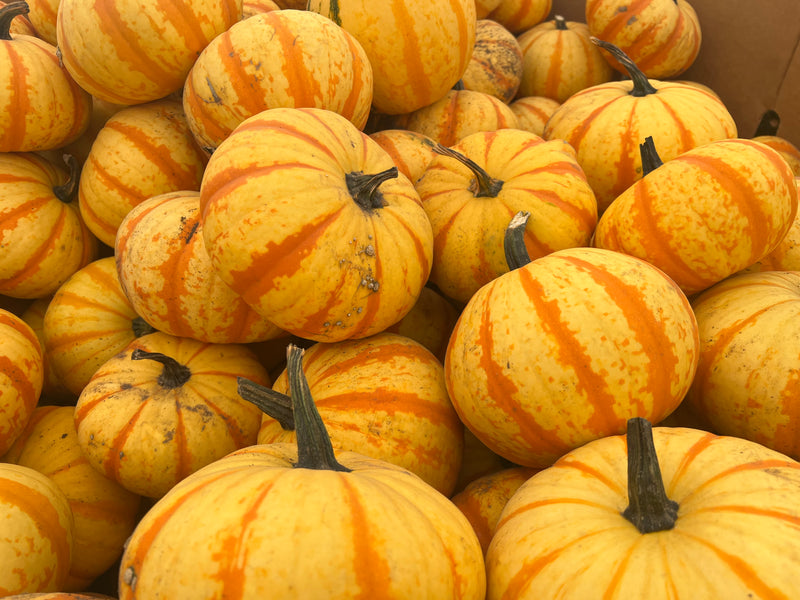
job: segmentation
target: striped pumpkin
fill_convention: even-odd
[[[561,105],[558,101],[542,96],[522,96],[511,102],[509,106],[517,118],[518,128],[528,131],[542,137],[547,122],[552,114]]]
[[[19,315],[31,328],[35,333],[43,351],[44,377],[42,391],[39,404],[73,404],[77,399],[77,395],[72,393],[62,382],[54,370],[52,362],[45,347],[44,328],[44,319],[51,297],[36,299]]]
[[[29,12],[26,2],[12,2],[0,7],[0,70],[6,83],[0,89],[0,152],[23,152],[48,150],[61,147],[78,138],[88,125],[91,108],[91,99],[88,93],[79,86],[61,64],[54,46],[36,37],[25,35],[11,35],[10,30],[13,18]]]
[[[346,341],[332,344],[315,344],[306,350],[303,359],[303,367],[311,393],[335,448],[355,452],[398,465],[414,473],[448,497],[453,491],[461,464],[463,445],[463,427],[450,402],[445,385],[442,365],[424,346],[406,337],[390,333],[380,333],[367,339]],[[278,420],[265,415],[258,436],[258,443],[295,442],[294,430],[285,430]],[[273,391],[290,395],[288,374],[285,369],[272,386]]]
[[[400,173],[404,174],[412,183],[416,182],[435,155],[434,147],[436,143],[429,137],[423,134],[405,129],[383,129],[369,134],[371,138],[379,144],[392,158]]]
[[[33,153],[0,153],[0,182],[3,192],[0,196],[0,247],[4,248],[0,256],[0,293],[15,297],[32,299],[50,296],[71,275],[95,258],[98,250],[97,240],[84,223],[75,199],[78,180],[77,164],[72,160],[70,171]]]
[[[518,97],[533,96],[544,96],[562,103],[573,94],[586,88],[612,81],[614,72],[601,52],[591,41],[588,26],[584,23],[568,21],[558,14],[553,19],[539,24],[527,30],[517,38],[523,58],[523,68],[518,93]]]
[[[261,13],[282,9],[274,0],[243,0],[242,8],[243,14],[243,19]]]
[[[133,530],[139,516],[140,498],[104,476],[90,465],[79,446],[73,417],[74,406],[40,406],[35,411],[26,428],[9,451],[1,459],[6,462],[30,468],[50,478],[66,497],[74,519],[73,536],[74,553],[68,577],[59,590],[75,592],[86,590],[99,576],[112,567],[122,553],[124,543]]]
[[[156,332],[135,339],[121,352],[108,360],[97,370],[81,393],[75,406],[74,419],[80,448],[92,467],[133,493],[152,498],[159,498],[178,482],[207,464],[239,448],[255,443],[261,418],[260,410],[237,395],[237,378],[242,377],[265,386],[269,384],[267,373],[250,350],[240,344],[212,344]]]
[[[60,287],[49,302],[42,324],[45,352],[57,377],[68,390],[77,397],[100,366],[123,349],[139,335],[152,332],[152,328],[135,312],[120,286],[114,256],[97,259],[78,271]]]
[[[399,321],[413,306],[429,276],[432,253],[432,232],[416,190],[407,178],[399,174],[389,154],[345,118],[331,111],[311,108],[278,108],[266,110],[243,122],[212,155],[203,179],[200,198],[203,235],[211,260],[221,279],[263,316],[286,331],[303,338],[329,342],[372,335]]]
[[[798,187],[791,169],[775,150],[752,140],[734,139],[712,142],[688,151],[660,165],[644,157],[645,175],[616,198],[600,219],[595,232],[594,243],[596,247],[623,252],[646,260],[666,273],[689,295],[697,293],[760,260],[773,251],[787,234],[796,216],[798,204]],[[643,151],[652,150],[652,138]]]
[[[750,139],[764,144],[774,149],[786,160],[795,176],[800,176],[800,149],[787,139],[776,135],[760,135]]]
[[[697,323],[688,301],[674,282],[653,266],[641,260],[616,252],[593,248],[573,248],[555,252],[518,267],[482,287],[468,302],[451,336],[445,362],[446,382],[451,399],[464,424],[493,451],[520,466],[545,467],[567,452],[593,439],[625,431],[627,419],[639,415],[657,423],[677,407],[690,385],[697,365],[699,350]]]
[[[67,579],[73,555],[73,518],[67,499],[51,479],[31,468],[0,462],[0,518],[3,524],[0,548],[3,558],[3,566],[0,570],[0,590],[4,597],[16,594],[40,592],[54,592],[60,589]]]
[[[486,19],[479,19],[476,25],[476,38],[473,52],[461,78],[464,88],[489,94],[508,104],[517,94],[523,72],[523,58],[520,46],[516,38],[505,27],[494,21]]]
[[[117,230],[125,215],[137,204],[153,196],[174,191],[198,190],[208,156],[196,144],[180,103],[173,100],[162,100],[120,110],[109,119],[98,133],[82,170],[79,189],[79,204],[81,213],[90,230],[107,246],[113,247]]]
[[[29,11],[28,18],[34,29],[35,33],[31,34],[36,36],[54,46],[57,46],[56,26],[58,7],[61,0],[26,0],[29,7]]]
[[[331,110],[344,116],[360,129],[365,125],[371,104],[373,81],[371,65],[363,49],[353,36],[327,18],[310,11],[278,10],[255,15],[236,24],[213,40],[198,57],[189,73],[183,92],[183,105],[189,125],[199,143],[205,147],[215,148],[245,119],[263,110],[278,107],[313,107]]]
[[[0,308],[0,455],[4,454],[22,432],[34,411],[39,399],[43,385],[44,373],[42,351],[35,333],[21,318]]]
[[[385,331],[407,337],[419,342],[443,363],[449,338],[458,316],[458,311],[454,304],[437,291],[430,287],[424,286],[417,301],[412,309],[397,323],[389,327]]]
[[[552,0],[501,0],[486,18],[493,20],[501,24],[513,34],[518,35],[542,22],[550,12],[552,7]]]
[[[615,47],[600,41],[602,47],[615,54],[627,66],[631,80],[613,81],[588,88],[574,94],[554,112],[545,127],[542,137],[564,139],[576,149],[579,162],[596,194],[600,213],[619,195],[643,175],[639,147],[647,136],[651,136],[665,162],[690,149],[713,141],[737,137],[736,124],[725,106],[715,94],[691,84],[648,79],[637,66]]]
[[[657,79],[677,77],[691,66],[699,53],[702,37],[699,20],[693,7],[685,0],[645,0],[637,2],[626,0],[587,0],[585,8],[586,23],[592,35],[615,45],[623,50],[648,77]],[[610,63],[623,73],[625,68],[611,58]]]
[[[157,100],[181,89],[196,58],[209,42],[242,18],[242,0],[187,0],[178,5],[150,2],[144,3],[127,0],[114,0],[88,5],[81,0],[61,0],[59,4],[56,34],[64,65],[81,87],[97,98],[119,104],[133,105]]]
[[[355,37],[364,49],[372,66],[374,80],[373,103],[376,110],[389,115],[409,113],[439,100],[460,79],[466,68],[475,43],[476,16],[474,0],[386,0],[382,2],[371,0],[308,0],[307,9],[329,18]]]
[[[768,254],[761,259],[741,271],[744,272],[785,271],[800,271],[800,208],[790,226],[785,236],[777,246]],[[798,188],[798,193],[800,197],[800,177],[795,178]]]
[[[154,196],[135,206],[122,221],[117,233],[114,253],[120,284],[134,311],[157,330],[177,336],[215,343],[244,343],[267,340],[284,335],[283,331],[256,313],[219,278],[214,270],[204,244],[199,217],[199,192],[181,191]]]

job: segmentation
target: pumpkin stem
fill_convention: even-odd
[[[504,250],[506,262],[511,271],[524,266],[531,262],[531,259],[524,242],[524,234],[527,223],[530,217],[530,212],[524,211],[520,211],[514,215],[505,231],[504,240]]]
[[[466,89],[465,87],[462,79],[459,79],[452,87],[451,89],[455,91],[462,91]]]
[[[647,419],[636,417],[628,420],[626,440],[628,452],[628,489],[629,505],[621,514],[642,533],[648,533],[672,529],[676,523],[679,504],[667,497],[654,445],[651,423]]]
[[[625,53],[618,47],[610,43],[591,36],[590,39],[596,45],[606,50],[625,68],[633,83],[633,87],[629,93],[630,96],[641,97],[658,92],[648,78]]]
[[[641,159],[642,163],[643,175],[646,175],[663,165],[663,162],[657,152],[652,136],[647,136],[644,143],[639,145]]]
[[[555,25],[555,29],[564,31],[568,29],[566,23],[566,19],[561,15],[555,15],[554,18]]]
[[[762,116],[753,137],[766,136],[776,136],[780,125],[780,116],[775,110],[767,110]]]
[[[73,155],[65,154],[63,159],[69,169],[68,180],[63,184],[53,187],[54,195],[63,203],[68,204],[76,198],[79,185],[79,167],[77,159]]]
[[[336,460],[330,438],[312,398],[307,380],[302,367],[302,358],[305,350],[291,343],[287,348],[287,371],[293,408],[298,450],[298,460],[294,467],[321,470],[351,471]]]
[[[163,368],[161,373],[157,379],[158,384],[167,389],[174,389],[180,387],[190,379],[191,375],[191,370],[186,366],[178,362],[173,358],[162,353],[152,352],[144,350],[140,348],[136,348],[131,355],[131,360],[139,360],[146,359],[153,360],[162,364]]]
[[[12,2],[0,8],[0,40],[8,41],[12,39],[10,31],[11,24],[14,18],[21,15],[27,15],[29,12],[29,7],[26,1],[18,1],[16,2]]]
[[[346,174],[345,178],[347,187],[350,194],[354,200],[363,210],[368,211],[386,206],[386,202],[378,188],[384,181],[398,177],[398,170],[396,165],[386,170],[375,174],[365,174],[362,172],[351,172]]]
[[[134,334],[137,338],[148,334],[156,332],[156,329],[149,324],[142,317],[138,316],[132,320],[132,329]]]
[[[504,181],[491,177],[485,170],[472,160],[464,155],[452,149],[437,143],[433,147],[434,152],[457,160],[470,169],[475,177],[470,184],[470,189],[475,197],[489,197],[496,198],[504,185]]]
[[[285,431],[295,430],[295,426],[292,401],[290,396],[284,394],[242,377],[237,377],[237,393],[245,400],[255,405],[268,416],[276,420]]]

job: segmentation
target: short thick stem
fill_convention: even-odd
[[[568,29],[566,22],[566,20],[563,16],[559,15],[555,15],[554,18],[555,29],[563,31]]]
[[[520,211],[514,215],[505,231],[504,240],[504,250],[506,262],[510,271],[524,266],[532,261],[526,247],[524,239],[524,233],[531,213],[525,211]]]
[[[138,316],[133,319],[131,324],[133,332],[136,338],[156,332],[156,329],[149,324],[142,317]]]
[[[378,187],[384,182],[390,179],[398,177],[398,171],[397,167],[392,167],[376,174],[366,174],[359,172],[351,172],[346,174],[345,178],[347,187],[350,194],[354,201],[365,211],[376,209],[387,205]]]
[[[481,167],[471,159],[461,153],[437,143],[433,148],[436,153],[453,158],[469,168],[475,178],[470,187],[475,197],[487,197],[496,198],[503,187],[504,182],[491,176]]]
[[[768,136],[776,136],[780,125],[780,116],[775,110],[767,110],[762,116],[753,137]]]
[[[173,389],[183,386],[191,377],[191,371],[187,366],[180,363],[173,358],[162,353],[152,352],[144,350],[140,348],[136,348],[131,355],[131,360],[141,360],[145,359],[152,360],[161,363],[163,367],[162,371],[157,380],[160,385],[167,389]]]
[[[643,175],[646,175],[663,165],[663,162],[657,152],[652,136],[645,137],[645,142],[640,145],[640,153]]]
[[[80,168],[77,160],[73,155],[65,154],[63,158],[69,170],[67,181],[61,185],[53,187],[54,195],[61,201],[68,204],[73,201],[77,197],[80,175]]]
[[[0,40],[12,40],[10,30],[13,19],[21,15],[27,15],[29,12],[29,7],[27,3],[23,1],[16,2],[12,2],[1,7],[0,8]]]
[[[623,51],[615,45],[592,36],[590,39],[594,44],[607,51],[623,66],[632,80],[633,86],[629,94],[636,97],[646,96],[657,92],[656,88],[651,84],[649,79]]]

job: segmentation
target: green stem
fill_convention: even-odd
[[[65,154],[63,159],[67,166],[69,171],[67,181],[63,184],[53,187],[54,195],[61,201],[67,204],[71,202],[77,197],[80,175],[80,170],[77,159],[73,155]]]
[[[191,377],[191,370],[186,366],[178,362],[173,358],[162,353],[152,352],[144,350],[140,348],[136,348],[131,355],[131,360],[140,360],[144,359],[153,360],[163,365],[162,371],[157,380],[160,385],[167,389],[173,389],[183,386]]]
[[[593,36],[589,39],[596,45],[606,50],[625,68],[633,83],[633,87],[629,93],[630,96],[641,97],[658,92],[648,78],[625,53],[618,47],[608,42],[604,41]]]
[[[640,145],[640,154],[642,165],[643,175],[646,175],[663,165],[663,162],[657,152],[652,136],[645,137],[645,142]]]
[[[520,211],[514,215],[505,231],[504,240],[504,250],[506,262],[511,271],[524,266],[532,261],[525,245],[524,234],[530,215],[528,211]]]
[[[628,452],[628,491],[629,505],[621,514],[643,534],[672,529],[676,523],[679,505],[667,497],[653,441],[652,426],[645,418],[637,417],[628,420],[626,440]]]
[[[376,174],[365,174],[361,172],[351,172],[346,174],[345,178],[347,187],[350,194],[354,200],[363,210],[368,211],[386,206],[386,202],[378,188],[384,181],[398,177],[398,168],[395,166]]]
[[[8,41],[12,40],[10,30],[13,19],[21,15],[25,15],[29,14],[29,7],[26,1],[19,1],[17,2],[12,2],[0,8],[0,40]]]
[[[475,178],[471,183],[470,188],[475,197],[489,197],[493,198],[497,197],[504,184],[504,181],[491,177],[485,170],[472,160],[464,155],[452,149],[437,143],[433,148],[434,152],[457,160],[471,170]]]
[[[242,377],[237,377],[237,393],[245,400],[255,405],[268,416],[276,420],[285,431],[295,430],[295,426],[292,401],[290,396],[281,393]]]

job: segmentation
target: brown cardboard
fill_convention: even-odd
[[[707,85],[719,95],[736,122],[740,137],[752,137],[764,112],[771,109],[777,111],[781,120],[777,134],[800,148],[800,2],[796,0],[773,0],[758,2],[751,0],[688,0],[698,15],[702,34],[701,48],[695,63],[677,78],[695,81]],[[549,20],[557,13],[569,20],[585,22],[585,0],[554,0]]]

